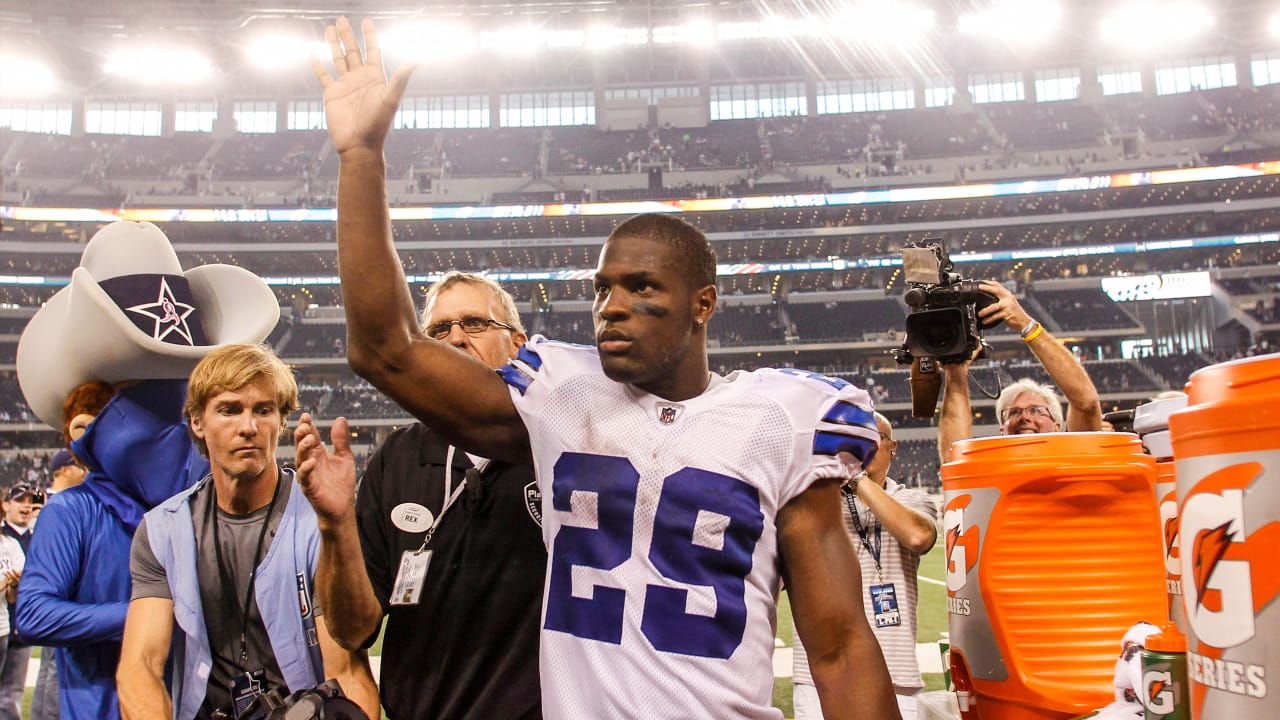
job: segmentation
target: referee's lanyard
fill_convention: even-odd
[[[856,507],[855,493],[852,488],[845,485],[842,489],[856,530],[863,546],[873,558],[877,573],[877,582],[883,583],[883,577],[880,560],[881,556],[881,547],[882,527],[868,507],[867,514],[867,520],[865,526]],[[864,482],[871,479],[864,477]],[[873,532],[868,534],[868,528]]]
[[[236,665],[241,671],[245,671],[248,659],[247,648],[247,629],[249,622],[249,614],[256,581],[257,569],[274,506],[278,498],[281,485],[286,479],[278,474],[274,491],[263,520],[250,568],[248,585],[240,614],[241,628],[239,636],[239,653]],[[209,504],[209,518],[212,528],[216,560],[222,585],[222,592],[233,591],[235,586],[229,569],[224,560],[218,533],[217,500],[216,488],[213,487]]]
[[[456,451],[455,446],[449,444],[446,456],[444,486],[444,501],[441,510],[427,531],[418,553],[425,551],[434,534],[441,523],[445,515],[465,489],[468,475],[464,473],[464,477],[457,487],[453,489],[453,462]]]

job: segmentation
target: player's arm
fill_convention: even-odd
[[[957,441],[973,437],[969,384],[969,363],[960,363],[942,365],[945,378],[942,405],[938,425],[938,448],[940,460],[943,464],[949,461],[951,446]]]
[[[346,418],[336,418],[331,429],[333,452],[325,447],[311,415],[303,412],[294,433],[297,483],[316,512],[321,543],[316,570],[316,592],[319,603],[333,622],[327,626],[326,633],[339,647],[354,651],[361,649],[363,642],[375,632],[383,616],[383,608],[375,595],[367,572],[356,522],[356,482],[355,459],[350,444],[350,435]]]
[[[527,434],[502,380],[483,363],[448,345],[425,337],[419,328],[414,303],[394,247],[386,192],[384,143],[413,67],[400,67],[389,82],[385,76],[374,24],[366,19],[362,27],[367,55],[361,52],[354,29],[344,17],[325,31],[336,72],[336,79],[316,60],[312,66],[323,87],[328,129],[340,159],[338,203],[339,268],[348,332],[348,359],[354,371],[456,445],[489,457],[514,461],[527,459]]]
[[[316,627],[324,668],[324,677],[337,679],[345,695],[360,707],[369,718],[380,718],[380,699],[377,687],[373,679],[366,652],[362,649],[347,650],[338,645],[328,632],[325,615],[316,616]]]
[[[829,720],[854,718],[880,720],[891,720],[900,718],[888,670],[878,643],[863,613],[864,594],[858,561],[841,515],[840,481],[828,478],[816,482],[778,512],[777,523],[784,581],[787,586],[797,630],[808,653],[811,672],[820,697],[824,716]]]
[[[1097,390],[1082,365],[1072,353],[1042,325],[1038,331],[1033,331],[1027,343],[1055,385],[1067,397],[1068,409],[1065,430],[1070,431],[1096,431],[1102,428],[1102,412]],[[1000,283],[983,281],[980,288],[997,298],[997,303],[979,312],[985,323],[1002,319],[1011,330],[1020,333],[1032,325],[1032,320],[1011,292]]]
[[[124,635],[116,678],[121,713],[123,720],[163,718],[172,717],[172,701],[164,682],[164,667],[168,657],[174,619],[174,601],[164,598],[148,597],[134,600],[130,603],[124,629]]]
[[[909,507],[901,502],[873,481],[865,478],[856,485],[855,493],[864,502],[881,525],[906,549],[916,555],[922,555],[930,550],[937,541],[937,528],[935,520],[917,509]]]

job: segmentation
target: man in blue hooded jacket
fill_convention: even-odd
[[[187,376],[201,358],[224,344],[262,341],[279,319],[279,305],[263,280],[240,268],[212,264],[184,271],[169,241],[156,226],[146,223],[119,222],[106,226],[90,240],[68,286],[53,296],[32,318],[20,339],[17,358],[18,379],[28,403],[40,419],[55,428],[67,428],[63,405],[77,388],[94,381],[108,383],[115,393],[70,448],[90,471],[84,483],[51,497],[33,537],[15,613],[17,632],[28,643],[54,648],[60,680],[59,711],[63,720],[113,720],[119,716],[115,676],[130,592],[129,551],[132,536],[145,511],[201,478],[209,468],[188,434],[183,415]]]

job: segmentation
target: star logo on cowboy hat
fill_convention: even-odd
[[[152,337],[159,340],[166,340],[171,333],[175,333],[181,337],[187,345],[193,345],[192,331],[186,320],[195,310],[194,306],[177,300],[166,279],[162,277],[160,280],[159,295],[156,301],[126,308],[127,311],[137,313],[154,319],[155,325]]]
[[[62,428],[62,404],[74,388],[93,380],[114,383],[143,380],[186,379],[198,361],[217,347],[237,343],[262,342],[279,321],[280,306],[273,292],[261,278],[242,268],[214,263],[185,270],[167,236],[154,224],[122,221],[106,225],[90,239],[68,285],[47,301],[29,321],[18,343],[16,363],[19,385],[36,416],[53,428]]]

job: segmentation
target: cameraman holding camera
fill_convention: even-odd
[[[1027,379],[1014,383],[1002,390],[996,404],[997,415],[1001,424],[1000,433],[1005,435],[1065,431],[1096,431],[1102,429],[1102,413],[1097,390],[1080,363],[1069,350],[1040,323],[1032,319],[1006,287],[996,281],[982,281],[978,288],[996,300],[977,311],[978,316],[985,325],[993,325],[1000,321],[1019,334],[1048,373],[1052,381],[1067,399],[1068,409],[1064,420],[1060,403],[1051,388]],[[969,390],[969,368],[971,361],[943,365],[946,380],[939,426],[939,452],[942,463],[948,462],[951,446],[955,441],[973,437]]]

